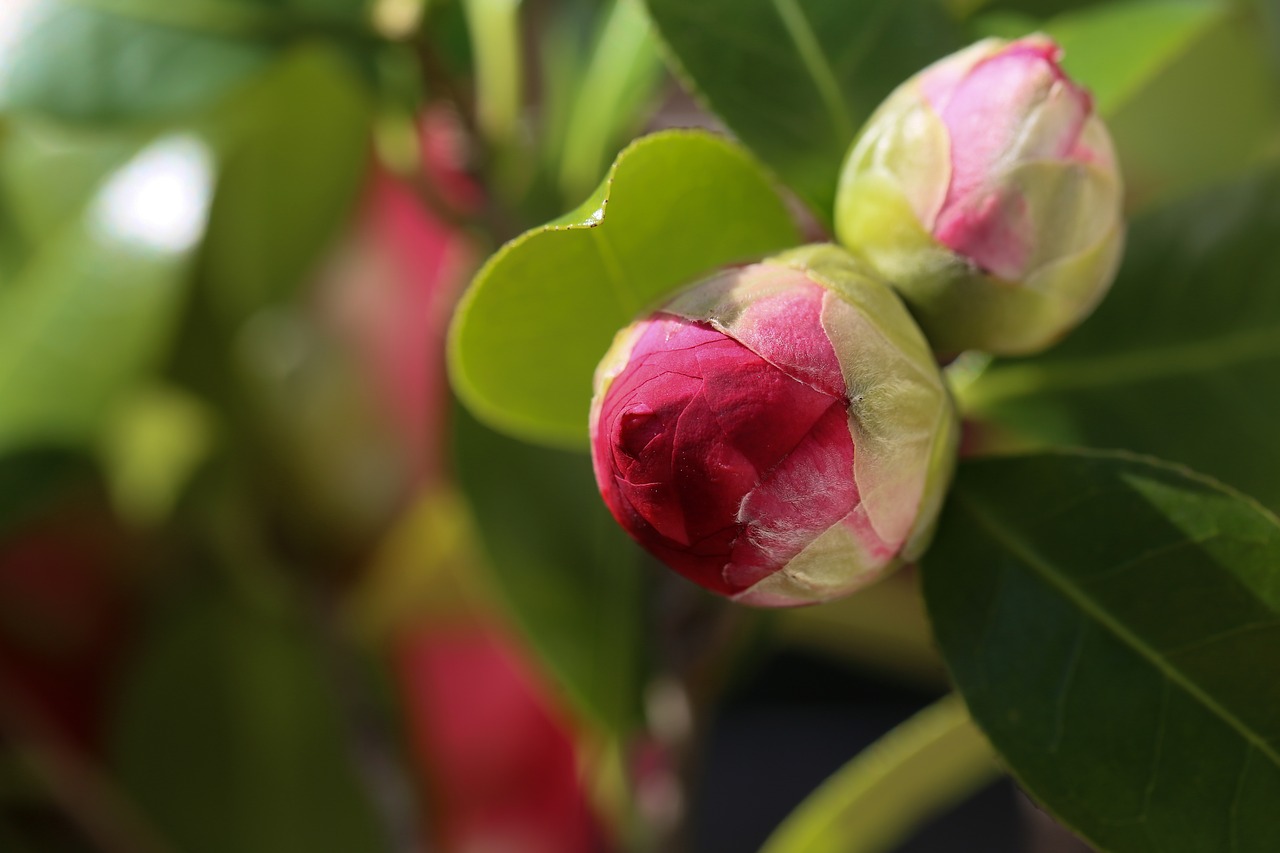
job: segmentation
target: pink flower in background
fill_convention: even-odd
[[[433,833],[446,853],[592,853],[604,847],[584,791],[570,725],[552,704],[512,639],[494,624],[460,623],[451,627],[429,626],[406,633],[397,644],[393,659],[408,720],[411,753],[426,776],[435,808],[428,819]]]

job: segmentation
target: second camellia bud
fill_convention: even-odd
[[[954,409],[926,341],[897,298],[838,248],[823,246],[799,249],[766,262],[721,273],[684,292],[655,313],[621,331],[598,369],[590,422],[594,467],[599,487],[612,514],[641,545],[681,574],[713,591],[753,605],[782,606],[812,603],[852,592],[920,554],[927,543],[953,469],[957,431]]]
[[[1051,345],[1086,316],[1111,285],[1123,243],[1122,188],[1111,140],[1086,91],[1062,73],[1059,47],[1041,35],[1006,43],[992,38],[936,63],[899,87],[866,123],[844,165],[837,197],[836,228],[840,240],[900,291],[938,352],[951,354],[972,348],[1005,355],[1027,354]]]

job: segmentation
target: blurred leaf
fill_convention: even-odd
[[[61,450],[37,449],[29,452],[0,455],[0,538],[9,533],[13,528],[50,503],[66,487],[92,475],[92,469],[87,459]]]
[[[925,595],[942,653],[976,721],[1026,788],[1100,849],[1136,853],[1202,853],[1206,851],[1271,851],[1280,832],[1280,751],[1280,522],[1252,501],[1183,469],[1128,455],[1067,452],[964,463],[923,569]]]
[[[839,769],[785,819],[763,846],[760,853],[879,853],[896,849],[926,818],[947,809],[1001,775],[987,739],[976,729],[958,696],[947,696],[907,720]]]
[[[353,0],[300,0],[284,3],[267,0],[47,0],[7,0],[0,12],[0,110],[34,111],[69,119],[97,121],[142,118],[197,109],[267,67],[282,46],[293,40],[323,34],[349,40],[363,38],[364,3]]]
[[[800,242],[794,224],[769,180],[743,150],[713,135],[694,131],[671,131],[644,137],[622,152],[598,191],[579,208],[556,222],[528,232],[507,244],[479,271],[455,317],[450,351],[453,385],[475,413],[498,427],[529,440],[574,447],[585,446],[592,373],[615,333],[645,308],[720,265],[755,258]]]
[[[520,114],[522,87],[521,71],[520,0],[459,0],[465,15],[470,36],[474,70],[477,119],[488,143],[498,147],[508,144],[516,130]]]
[[[124,397],[110,417],[100,448],[116,510],[123,519],[139,525],[154,525],[164,520],[197,467],[213,448],[214,415],[200,399],[177,388],[157,384],[140,387]]]
[[[640,0],[615,0],[609,8],[594,44],[590,61],[583,73],[568,120],[560,161],[559,180],[561,190],[566,197],[577,199],[599,181],[620,137],[638,121],[641,108],[654,96],[662,67],[656,41]]]
[[[1222,188],[1135,222],[1127,255],[1117,283],[1094,315],[1059,346],[1034,358],[996,362],[971,385],[958,389],[961,405],[968,415],[990,421],[1024,441],[1125,448],[1185,463],[1233,485],[1276,509],[1280,504],[1280,335],[1280,173]]]
[[[868,670],[922,689],[936,691],[946,687],[945,670],[935,647],[914,571],[903,570],[847,597],[827,602],[820,606],[781,609],[772,615],[771,624],[780,642],[811,647],[826,655],[837,656],[852,662],[861,670]]]
[[[491,568],[516,620],[542,660],[584,714],[614,732],[625,733],[640,721],[641,690],[646,678],[645,627],[649,607],[641,565],[642,556],[610,516],[596,493],[590,462],[585,455],[539,448],[500,436],[467,417],[459,417],[454,456],[463,488],[471,504]]]
[[[79,213],[108,174],[122,165],[155,134],[151,131],[88,129],[35,118],[9,120],[0,148],[0,180],[6,203],[11,211],[11,225],[28,247],[38,244]]]
[[[277,853],[288,850],[343,853],[386,849],[369,802],[354,772],[335,693],[315,646],[314,630],[295,612],[270,612],[234,601],[222,593],[207,590],[182,602],[166,602],[126,677],[116,713],[113,740],[114,759],[124,786],[161,832],[185,853]]]
[[[646,0],[654,22],[687,80],[745,144],[806,200],[825,223],[831,220],[838,172],[860,125],[891,90],[931,62],[961,47],[961,32],[936,0],[705,0]]]
[[[174,135],[155,141],[107,180],[81,214],[40,245],[17,279],[0,287],[0,454],[24,444],[75,444],[92,438],[112,400],[155,365],[173,331],[183,296],[187,263],[202,235],[212,188],[212,161],[206,145],[191,135]]]
[[[232,327],[265,305],[288,299],[312,271],[320,254],[349,215],[367,168],[372,113],[370,98],[335,53],[314,46],[288,54],[271,72],[207,119],[220,153],[222,174],[212,212],[202,264],[203,280],[219,319]]]

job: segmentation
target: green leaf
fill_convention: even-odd
[[[974,719],[1028,790],[1101,850],[1133,853],[1273,850],[1280,831],[1280,715],[1280,522],[1249,499],[1181,468],[1119,453],[1062,452],[964,463],[923,570],[924,592],[940,648]]]
[[[1280,243],[1280,174],[1225,187],[1135,222],[1121,276],[1094,316],[1056,348],[1030,359],[996,362],[971,385],[958,389],[962,408],[969,416],[995,423],[1021,442],[1119,447],[1177,460],[1225,481],[1276,508],[1280,507],[1280,444],[1275,437],[1280,418]]]
[[[9,454],[0,457],[0,537],[4,536],[55,501],[67,490],[95,480],[95,472],[86,458],[64,451],[49,449],[37,449],[27,453]]]
[[[324,33],[352,44],[368,37],[363,33],[364,3],[357,0],[302,0],[288,4],[264,0],[45,0],[8,0],[0,14],[0,111],[33,111],[80,121],[129,120],[199,109],[268,66],[284,44]]]
[[[125,675],[112,735],[113,760],[127,790],[153,823],[178,849],[192,853],[275,853],[286,850],[347,852],[386,849],[371,806],[351,764],[334,685],[327,674],[311,627],[298,614],[254,608],[219,592],[207,591],[184,601],[168,602],[142,641],[140,652]]]
[[[960,699],[952,694],[923,710],[877,741],[831,776],[790,815],[769,838],[760,853],[877,853],[893,850],[927,817],[942,811],[997,778],[1000,772],[986,738],[976,729]]]
[[[206,144],[190,134],[178,134],[156,140],[108,178],[82,213],[39,246],[15,281],[0,284],[0,454],[25,444],[76,445],[92,438],[115,398],[155,366],[168,343],[182,303],[189,257],[201,238],[212,191],[212,158]]]
[[[369,96],[334,50],[312,45],[289,53],[265,76],[205,120],[219,151],[222,171],[201,263],[202,282],[219,320],[233,327],[263,306],[288,299],[313,271],[319,256],[349,216],[367,169],[372,110]]]
[[[454,457],[463,489],[473,509],[492,572],[517,622],[546,666],[582,713],[610,731],[626,733],[641,720],[641,690],[646,678],[645,621],[649,606],[642,569],[643,557],[609,515],[595,489],[590,461],[582,454],[539,448],[507,438],[464,416],[458,419]]]
[[[652,17],[686,79],[744,143],[806,200],[824,222],[830,223],[839,169],[860,125],[890,91],[926,65],[961,46],[960,31],[935,0],[680,0],[646,0]]]
[[[721,265],[757,258],[800,242],[786,207],[765,175],[744,151],[723,139],[698,131],[669,131],[642,138],[621,153],[600,188],[586,203],[560,220],[527,233],[505,245],[477,275],[456,314],[451,339],[451,370],[455,388],[474,412],[493,425],[524,438],[559,446],[585,447],[593,370],[616,332],[657,301]]]

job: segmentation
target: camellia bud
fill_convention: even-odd
[[[596,481],[612,514],[644,548],[695,583],[741,602],[772,607],[813,603],[854,591],[920,554],[926,545],[954,465],[957,425],[953,405],[925,339],[899,300],[844,251],[831,245],[799,249],[759,264],[725,271],[700,283],[619,333],[596,373],[590,425]]]
[[[1011,42],[989,39],[936,63],[897,89],[869,120],[853,146],[841,176],[836,205],[836,228],[839,239],[900,291],[936,349],[947,354],[974,347],[998,354],[1026,354],[1047,347],[1080,322],[1101,298],[1114,277],[1123,242],[1122,189],[1112,142],[1086,91],[1066,77],[1059,66],[1060,49],[1046,37],[1034,36]]]

